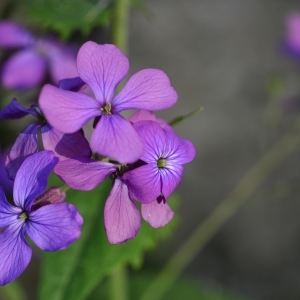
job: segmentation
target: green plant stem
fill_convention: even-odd
[[[109,280],[109,284],[110,300],[128,300],[128,289],[127,276],[127,272],[126,268],[122,267],[119,267],[114,270],[110,275]]]
[[[266,152],[253,168],[247,173],[233,190],[228,198],[221,202],[217,208],[212,212],[204,222],[199,225],[186,241],[170,259],[158,275],[149,286],[140,300],[156,300],[163,299],[164,295],[172,286],[186,267],[190,264],[203,248],[214,236],[221,228],[238,210],[249,198],[254,191],[278,164],[293,151],[300,146],[300,120],[297,120],[294,124],[268,152]]]
[[[112,31],[112,40],[113,44],[114,44],[126,54],[128,53],[128,31],[129,9],[129,0],[115,0],[114,19],[113,18]]]

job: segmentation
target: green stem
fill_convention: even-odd
[[[233,190],[227,199],[220,203],[218,207],[212,212],[204,222],[200,224],[187,240],[170,259],[158,275],[149,286],[140,300],[157,300],[162,299],[167,291],[172,287],[183,271],[194,259],[208,242],[209,242],[220,229],[237,211],[250,197],[253,192],[279,163],[300,145],[300,120],[297,120],[294,125],[288,132],[284,134],[281,138],[257,163],[242,179],[239,183]]]
[[[109,285],[110,299],[113,300],[128,300],[128,290],[127,275],[127,271],[125,267],[120,267],[116,269],[110,274],[109,281]]]
[[[115,0],[115,4],[114,17],[112,29],[112,40],[113,44],[114,44],[126,54],[128,53],[128,31],[129,9],[129,0]]]

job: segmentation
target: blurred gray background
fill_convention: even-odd
[[[175,116],[187,113],[202,105],[205,111],[175,127],[178,134],[193,141],[197,149],[197,156],[194,162],[186,166],[183,181],[177,190],[181,197],[180,215],[181,222],[171,241],[160,243],[156,252],[147,255],[148,264],[156,264],[164,262],[186,238],[213,210],[230,192],[243,176],[290,125],[296,116],[282,116],[277,103],[282,99],[300,94],[300,67],[295,61],[282,55],[278,49],[278,44],[285,34],[285,17],[288,12],[300,10],[300,1],[274,0],[184,0],[145,0],[146,14],[134,9],[131,14],[129,50],[132,73],[144,68],[158,68],[166,71],[179,95],[178,103],[170,110],[159,114],[169,120]],[[251,299],[277,300],[282,299],[300,299],[300,203],[299,174],[300,158],[297,150],[285,160],[279,166],[241,209],[220,231],[198,256],[192,265],[186,270],[185,275],[191,276],[211,287],[226,286],[234,291]],[[278,78],[284,87],[278,97],[269,97],[267,87],[272,78]]]

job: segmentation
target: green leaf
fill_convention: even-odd
[[[203,111],[205,109],[202,107],[200,107],[195,110],[185,115],[176,117],[169,122],[169,125],[172,126],[176,125],[186,119],[191,117],[196,114]]]
[[[71,33],[77,30],[81,30],[83,34],[88,34],[96,25],[107,25],[109,22],[111,13],[109,6],[112,0],[37,0],[23,0],[22,4],[30,20],[39,26],[45,29],[49,29],[58,32],[64,40],[69,37]]]
[[[86,299],[105,276],[112,272],[115,268],[129,264],[137,267],[141,265],[144,250],[154,247],[158,238],[164,237],[170,233],[176,224],[176,220],[172,220],[169,225],[159,229],[153,229],[147,223],[143,223],[142,227],[136,238],[121,245],[112,245],[108,243],[103,224],[103,210],[104,204],[111,187],[111,181],[108,179],[94,190],[89,192],[68,191],[66,201],[70,202],[77,206],[84,219],[84,223],[81,238],[67,249],[53,253],[43,252],[43,258],[40,299],[63,300],[77,300]],[[51,179],[51,186],[63,184],[57,184],[57,179]]]
[[[26,295],[25,292],[22,287],[18,281],[14,281],[3,287],[0,287],[0,299],[3,300],[24,300],[26,299]]]
[[[219,287],[215,287],[214,289],[206,287],[198,281],[195,281],[191,279],[183,278],[178,281],[167,293],[164,297],[164,300],[179,300],[186,299],[209,300],[246,300],[246,298],[239,296],[228,290],[224,288]],[[153,281],[155,274],[146,271],[137,272],[131,273],[128,279],[129,285],[129,294],[128,299],[133,300],[138,300],[142,298],[143,292],[147,287],[148,283]],[[105,281],[98,287],[88,299],[88,300],[109,299],[113,299],[110,297],[111,293],[110,289],[112,287]],[[155,300],[155,291],[153,291],[153,300]]]

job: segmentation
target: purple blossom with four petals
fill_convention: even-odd
[[[16,99],[13,99],[4,109],[0,111],[0,119],[18,119],[27,115],[32,115],[38,119],[38,123],[29,124],[19,135],[7,156],[6,161],[6,169],[10,178],[14,179],[17,172],[23,161],[32,154],[38,152],[38,141],[37,136],[39,128],[41,131],[42,141],[45,150],[51,150],[56,153],[60,160],[72,157],[82,156],[89,157],[91,156],[91,150],[87,141],[84,136],[82,131],[78,131],[71,134],[62,134],[59,130],[55,129],[47,123],[40,109],[36,105],[32,105],[29,109],[26,109],[19,104]]]
[[[89,86],[95,95],[95,99],[86,94],[59,89],[50,85],[45,85],[40,95],[39,104],[49,124],[65,133],[71,133],[77,131],[89,120],[95,118],[95,129],[91,138],[91,146],[92,150],[103,156],[108,156],[122,163],[133,163],[143,154],[143,143],[130,122],[123,117],[120,113],[125,110],[132,109],[159,110],[171,107],[177,100],[177,94],[171,85],[169,79],[165,73],[156,69],[146,69],[138,72],[130,78],[118,95],[115,95],[116,87],[125,77],[129,70],[129,63],[127,58],[115,45],[99,45],[93,42],[89,41],[80,48],[77,58],[77,67],[80,78]]]
[[[51,190],[43,194],[47,186],[48,177],[51,172],[58,161],[53,152],[49,151],[43,151],[32,155],[24,161],[17,173],[13,189],[14,202],[16,206],[11,205],[7,200],[1,186],[0,189],[0,227],[4,228],[0,235],[0,285],[4,285],[14,280],[25,270],[31,259],[32,251],[25,238],[26,234],[30,237],[39,248],[46,251],[54,251],[64,249],[73,242],[78,239],[81,233],[81,227],[83,220],[76,208],[72,205],[67,203],[61,202],[65,195],[58,195]]]
[[[23,89],[37,86],[45,78],[46,72],[46,68],[49,67],[52,80],[56,85],[60,79],[78,76],[76,65],[76,56],[70,48],[53,39],[48,38],[42,39],[37,38],[24,28],[10,21],[2,21],[0,24],[0,47],[8,49],[15,48],[21,48],[21,50],[12,55],[4,64],[2,68],[1,81],[3,86],[12,89]]]

